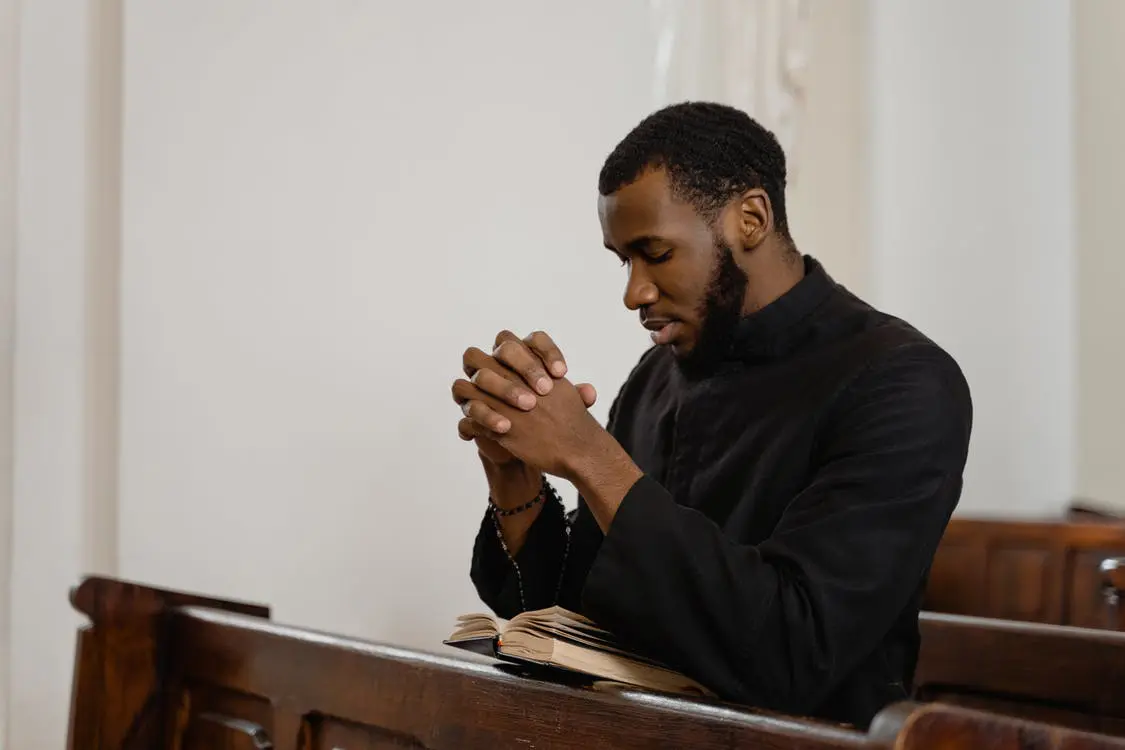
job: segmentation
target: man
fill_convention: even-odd
[[[600,176],[598,209],[606,247],[629,268],[624,304],[637,312],[657,345],[644,354],[617,396],[604,430],[586,410],[596,396],[591,386],[570,384],[562,355],[545,333],[521,340],[503,331],[491,355],[469,348],[452,394],[463,410],[458,434],[476,442],[490,488],[490,506],[475,543],[471,575],[483,600],[502,616],[555,604],[579,611],[729,700],[866,726],[881,707],[908,696],[919,647],[917,615],[931,559],[960,494],[971,425],[971,396],[958,366],[942,349],[902,321],[876,311],[832,281],[815,259],[800,256],[790,236],[785,211],[785,158],[774,136],[738,110],[714,104],[690,103],[665,108],[642,121],[608,157]],[[566,477],[580,490],[578,510],[567,515],[543,475]]]

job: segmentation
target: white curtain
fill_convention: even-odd
[[[689,100],[720,101],[746,111],[777,135],[789,158],[791,175],[795,171],[808,55],[808,0],[649,0],[657,41],[654,69],[654,95],[659,105]]]

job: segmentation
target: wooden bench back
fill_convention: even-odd
[[[950,522],[937,551],[930,574],[923,608],[939,612],[1083,627],[1125,630],[1125,608],[1119,607],[1112,619],[1102,587],[1101,563],[1108,558],[1125,556],[1125,523],[1011,521],[955,518]]]
[[[166,627],[171,613],[181,606],[204,606],[216,611],[229,611],[256,618],[269,618],[269,607],[162,590],[110,579],[89,578],[69,593],[72,607],[90,618],[91,626],[79,630],[73,679],[68,746],[72,748],[105,748],[150,747],[163,707],[157,702],[163,683],[167,650]]]
[[[79,634],[70,740],[70,750],[273,748],[288,750],[394,748],[565,748],[752,747],[818,750],[888,747],[851,728],[609,686],[602,689],[581,689],[529,677],[460,651],[441,656],[276,624],[264,618],[265,608],[223,603],[98,578],[85,580],[71,600],[93,623]]]
[[[501,669],[487,660],[468,660],[423,653],[265,623],[251,623],[245,617],[193,609],[175,618],[173,638],[178,647],[169,671],[179,697],[177,724],[187,728],[182,750],[203,750],[219,733],[215,725],[248,721],[273,739],[275,747],[310,749],[396,747],[433,748],[584,748],[783,747],[817,749],[871,747],[866,736],[846,728],[625,689],[588,690],[537,680]]]
[[[1017,748],[1124,748],[1125,741],[1038,725],[952,706],[901,704],[886,709],[867,732],[820,722],[610,686],[599,689],[581,688],[530,678],[482,659],[451,658],[274,624],[264,607],[206,599],[103,579],[87,579],[71,599],[92,621],[78,638],[69,750],[243,750],[371,750],[375,748],[415,748],[471,750],[478,748],[789,748],[819,750],[908,748],[926,750],[950,746],[950,736],[988,742],[963,746]]]
[[[920,617],[921,649],[915,679],[915,699],[922,701],[938,700],[1071,727],[1125,736],[1125,633],[924,612]]]
[[[1096,750],[1125,747],[1125,739],[1110,737],[1037,722],[1027,722],[1000,715],[939,703],[928,703],[920,706],[901,716],[893,716],[888,728],[894,750]],[[879,740],[880,727],[872,727],[873,738]]]

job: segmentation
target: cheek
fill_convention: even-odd
[[[698,311],[705,297],[710,279],[710,274],[701,269],[683,264],[678,268],[674,268],[670,262],[668,269],[662,269],[658,277],[654,272],[654,279],[662,297],[676,308],[678,317],[686,321],[694,321],[698,316]]]

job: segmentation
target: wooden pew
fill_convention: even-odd
[[[951,521],[934,558],[923,604],[924,609],[947,613],[1085,627],[1125,630],[1125,608],[1112,609],[1101,567],[1105,559],[1125,557],[1125,522],[1110,519],[1096,522],[1015,521],[955,518]]]
[[[1094,750],[1120,747],[1125,740],[1039,723],[1021,721],[1004,716],[936,703],[930,703],[912,711],[903,718],[898,726],[887,727],[896,733],[891,746],[896,750]],[[871,734],[880,740],[879,727],[874,727]],[[897,719],[901,717],[891,716],[887,719]]]
[[[1089,731],[1125,736],[1125,633],[923,612],[920,617],[921,648],[914,683],[914,698],[920,701],[937,700]]]
[[[610,686],[595,690],[532,679],[482,659],[449,658],[274,624],[264,607],[198,597],[93,577],[72,592],[72,604],[92,620],[79,634],[69,738],[69,750],[211,749],[224,750],[371,750],[375,748],[416,748],[472,750],[479,748],[795,748],[799,750],[934,750],[945,747],[1066,749],[1125,748],[1125,740],[940,704],[900,704],[883,711],[867,733],[836,725]]]
[[[106,579],[88,578],[72,594],[72,604],[92,620],[80,633],[73,693],[70,750],[145,748],[274,748],[302,749],[416,748],[599,747],[785,747],[823,749],[883,747],[864,734],[843,727],[626,690],[583,690],[530,678],[460,652],[443,657],[271,623],[265,608],[206,599]]]

